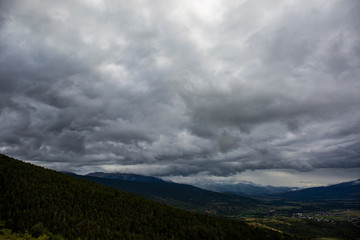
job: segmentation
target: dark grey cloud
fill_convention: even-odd
[[[1,1],[0,21],[0,152],[57,169],[84,172],[95,170],[124,171],[165,176],[205,174],[227,176],[250,170],[287,169],[302,171],[331,168],[359,168],[360,77],[360,5],[358,1],[314,1],[310,3],[279,1],[270,4],[266,1],[209,1],[201,5],[188,1],[136,1],[125,3],[105,0],[81,1]]]

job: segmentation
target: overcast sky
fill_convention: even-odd
[[[233,1],[156,0],[152,1],[78,0],[51,1],[47,0],[1,0],[0,5],[0,152],[23,160],[54,169],[85,173],[96,171],[118,171],[160,176],[189,182],[204,181],[228,181],[249,180],[261,184],[290,185],[299,186],[323,184],[360,177],[360,0],[290,1]]]

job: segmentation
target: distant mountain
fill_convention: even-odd
[[[111,173],[97,172],[93,172],[95,173],[90,173],[85,176],[104,178],[111,179],[115,179],[127,181],[142,182],[166,182],[161,179],[154,177],[150,176],[146,176],[134,174],[120,173]]]
[[[0,228],[4,227],[19,232],[36,232],[40,234],[47,230],[55,234],[59,234],[67,239],[142,239],[146,240],[155,239],[159,240],[166,239],[250,239],[298,239],[297,237],[263,228],[252,226],[238,220],[232,220],[200,214],[171,207],[89,181],[60,173],[17,160],[0,154]],[[60,239],[60,237],[49,239]]]
[[[352,181],[323,187],[314,187],[292,192],[289,192],[271,195],[271,197],[280,198],[290,200],[300,200],[298,201],[307,200],[360,200],[360,179]]]
[[[259,197],[266,196],[266,195],[279,193],[288,192],[299,190],[299,188],[289,187],[278,187],[267,185],[269,186],[263,186],[259,185],[249,182],[245,183],[227,184],[216,184],[204,186],[204,188],[219,192],[236,194],[236,195],[248,197]]]
[[[239,196],[232,194],[226,194],[202,189],[191,185],[168,182],[158,179],[158,181],[144,181],[144,179],[153,179],[150,177],[135,175],[138,178],[128,178],[132,180],[120,180],[114,177],[119,176],[121,178],[124,174],[103,174],[95,174],[102,177],[96,177],[88,175],[82,176],[78,175],[77,177],[88,180],[131,193],[153,200],[186,209],[209,213],[222,216],[232,216],[236,215],[241,216],[249,211],[250,208],[255,208],[260,209],[259,213],[263,210],[263,213],[267,212],[267,208],[263,204],[256,200]],[[142,181],[137,181],[139,179]]]

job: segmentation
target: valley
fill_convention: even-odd
[[[298,235],[307,238],[315,238],[356,239],[360,234],[360,203],[358,196],[359,186],[356,181],[323,187],[319,187],[294,191],[288,191],[292,188],[272,188],[268,185],[266,189],[284,189],[284,193],[278,192],[274,194],[264,194],[264,188],[241,185],[242,190],[248,188],[256,198],[250,198],[229,193],[222,193],[206,190],[189,185],[163,181],[152,177],[134,175],[133,176],[116,173],[108,174],[102,173],[83,176],[72,174],[74,176],[96,182],[101,184],[132,193],[166,204],[202,213],[234,219],[241,219],[252,225]],[[319,198],[325,191],[329,198]],[[261,197],[253,190],[257,188],[260,192]]]

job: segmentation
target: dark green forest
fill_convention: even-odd
[[[0,154],[0,220],[4,223],[4,227],[20,233],[33,232],[40,226],[53,234],[60,235],[66,239],[227,239],[299,239],[298,237],[269,230],[249,225],[242,221],[225,219],[184,210],[162,204],[92,182],[80,179],[17,160]]]

